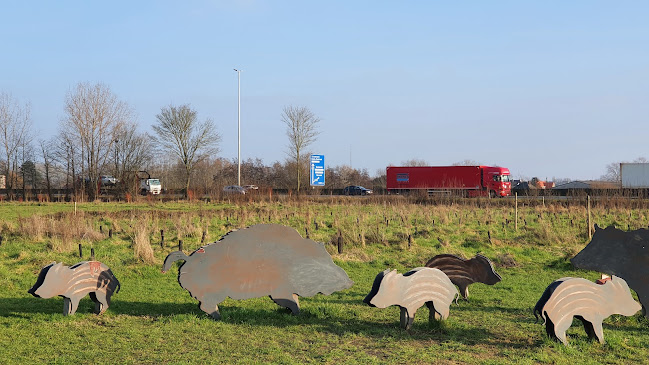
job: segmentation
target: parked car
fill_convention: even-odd
[[[223,190],[224,193],[227,194],[235,194],[242,195],[246,194],[246,190],[242,187],[237,185],[231,185],[229,186],[225,186]]]
[[[248,191],[251,190],[258,190],[258,186],[254,185],[247,185],[243,186],[244,190]]]
[[[370,195],[374,192],[370,189],[368,189],[361,186],[348,186],[343,189],[343,195]]]
[[[114,177],[109,175],[104,175],[100,176],[101,185],[104,186],[112,186],[116,185],[118,181],[119,180]]]

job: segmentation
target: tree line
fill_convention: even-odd
[[[152,135],[138,131],[134,108],[118,98],[106,84],[79,83],[67,92],[64,102],[64,115],[59,122],[57,134],[48,139],[35,139],[29,103],[21,104],[8,93],[0,92],[0,175],[4,175],[7,194],[11,197],[28,189],[40,189],[50,192],[54,189],[72,189],[77,198],[93,200],[101,193],[101,175],[112,175],[120,181],[112,190],[123,193],[136,194],[138,190],[138,181],[143,171],[161,180],[164,189],[180,190],[187,195],[191,192],[202,194],[220,192],[224,186],[237,184],[238,162],[217,156],[221,138],[213,121],[209,119],[200,120],[197,111],[187,104],[178,106],[172,105],[164,106],[156,116]],[[299,191],[304,189],[304,176],[308,176],[309,160],[308,148],[318,137],[320,119],[306,107],[286,106],[279,119],[286,127],[288,153],[286,160],[266,165],[259,159],[250,159],[241,162],[241,185],[256,185],[260,187]],[[348,166],[329,167],[326,172],[328,189],[339,189],[352,184],[380,188],[385,185],[381,175],[377,178],[371,178],[366,170],[354,169]]]

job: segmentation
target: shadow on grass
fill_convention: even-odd
[[[126,302],[118,300],[113,300],[108,310],[113,313],[136,316],[171,316],[177,314],[193,314],[200,315],[204,313],[195,304],[191,303],[157,303],[135,302]],[[50,315],[63,313],[63,299],[59,297],[45,299],[33,297],[25,297],[23,298],[0,298],[0,317],[16,317],[25,318],[32,314],[41,314]],[[88,297],[81,299],[76,314],[92,314],[94,310],[94,304]]]
[[[467,345],[485,342],[494,335],[484,328],[459,328],[437,322],[427,323],[420,316],[427,316],[427,311],[422,311],[416,322],[410,330],[406,331],[400,328],[398,314],[393,321],[378,320],[374,321],[357,318],[350,312],[336,308],[330,309],[314,303],[302,307],[301,313],[294,317],[286,308],[274,307],[254,308],[224,305],[219,306],[223,324],[244,325],[255,327],[268,327],[285,328],[291,331],[304,326],[310,327],[322,332],[339,335],[352,333],[371,337],[400,339],[409,338],[424,340],[446,341],[450,339]],[[155,303],[114,300],[106,313],[110,315],[125,315],[143,317],[168,318],[173,321],[186,321],[184,317],[171,317],[188,315],[198,317],[202,320],[214,321],[198,308],[198,303]],[[45,299],[25,297],[21,298],[0,298],[0,317],[12,317],[32,320],[36,315],[61,315],[62,320],[63,302],[61,298]],[[88,298],[83,298],[80,304],[76,315],[93,315],[94,303]]]

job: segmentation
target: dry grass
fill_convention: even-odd
[[[136,225],[134,231],[133,243],[132,245],[134,252],[135,259],[144,263],[149,264],[155,264],[156,261],[152,247],[151,248],[149,233],[150,233],[149,229],[146,225],[141,223]]]
[[[68,213],[51,216],[33,215],[26,218],[19,217],[17,221],[18,225],[16,233],[29,241],[36,242],[48,240],[48,247],[58,252],[67,252],[75,248],[75,242],[82,241],[97,241],[103,239],[103,235],[94,229],[93,217],[86,217],[83,213],[78,214]]]

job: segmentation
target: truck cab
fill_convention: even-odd
[[[511,182],[509,169],[500,167],[491,167],[483,166],[483,186],[490,197],[500,197],[509,196],[511,193]]]
[[[161,184],[159,179],[154,179],[151,178],[147,179],[141,179],[140,186],[140,190],[143,195],[151,194],[156,195],[160,194],[161,190]]]

